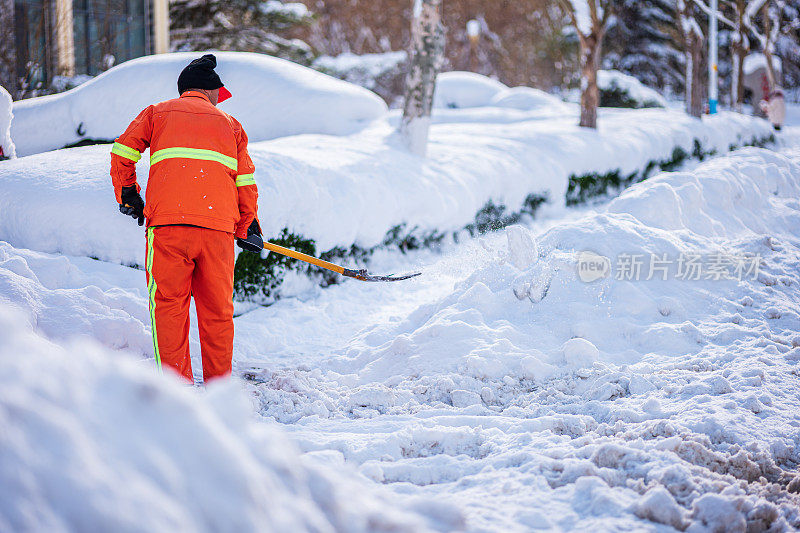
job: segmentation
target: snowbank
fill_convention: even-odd
[[[19,320],[13,307],[0,304],[0,424],[4,429],[0,434],[0,529],[12,531],[65,531],[88,530],[121,531],[426,531],[426,521],[394,498],[390,501],[380,487],[370,486],[344,467],[329,466],[299,454],[277,426],[254,421],[252,406],[235,381],[211,386],[205,395],[153,374],[152,369],[105,351],[88,342],[58,346],[38,336]]]
[[[508,87],[496,80],[476,73],[457,71],[440,73],[437,78],[433,104],[433,108],[464,108],[477,107],[489,105],[493,97]]]
[[[219,107],[241,121],[252,142],[303,133],[322,133],[340,135],[354,132],[385,113],[387,107],[378,96],[364,89],[291,62],[260,54],[235,52],[216,52],[218,63],[217,72],[234,96]],[[181,70],[193,59],[200,56],[200,51],[149,56],[126,62],[67,92],[14,102],[15,120],[11,128],[20,155],[28,155],[56,149],[87,139],[112,140],[122,133],[133,118],[149,104],[177,97],[176,80]]]
[[[568,107],[557,97],[538,89],[523,86],[505,89],[495,94],[490,101],[488,105],[516,109],[524,111],[529,111],[543,108],[547,108],[553,111],[557,111],[565,112]]]
[[[563,206],[569,176],[619,169],[623,175],[644,169],[652,160],[669,159],[677,145],[690,154],[696,138],[706,150],[726,151],[729,146],[772,134],[771,127],[766,121],[734,113],[724,113],[698,121],[677,110],[602,110],[599,132],[577,127],[578,109],[572,105],[570,113],[554,116],[547,110],[524,112],[515,109],[445,110],[432,127],[428,159],[422,161],[392,144],[393,128],[385,122],[350,137],[308,135],[289,137],[249,145],[260,191],[260,220],[266,235],[278,235],[283,228],[316,241],[318,251],[356,243],[365,248],[380,244],[389,229],[404,223],[422,232],[455,231],[474,221],[475,215],[490,199],[516,212],[532,192],[548,197],[553,210]],[[142,230],[117,211],[108,174],[110,157],[108,146],[89,146],[20,158],[0,164],[0,239],[19,247],[78,256],[89,256],[124,264],[142,264]],[[148,169],[146,156],[138,165],[139,184],[145,185]]]
[[[768,320],[773,331],[792,331],[800,317],[792,302],[798,294],[798,272],[773,252],[795,243],[800,227],[800,151],[788,158],[763,149],[745,149],[703,165],[693,172],[666,173],[628,189],[602,212],[554,228],[535,241],[524,227],[509,227],[506,250],[484,255],[485,264],[438,301],[418,308],[401,321],[370,333],[368,346],[350,348],[351,363],[341,365],[336,371],[357,373],[364,381],[382,381],[392,377],[452,372],[481,379],[524,378],[539,382],[566,370],[589,368],[598,360],[618,364],[635,364],[648,352],[673,357],[697,352],[710,340],[697,327],[712,316],[731,325],[717,334],[726,339],[748,336],[742,325],[752,320]],[[693,280],[677,279],[680,255],[700,254],[707,269],[717,253],[733,278]],[[736,279],[733,260],[753,268],[745,254],[759,254],[764,260],[759,272],[740,272],[742,279]],[[624,260],[639,255],[641,279],[616,278],[624,269]],[[600,279],[583,282],[575,267],[592,262],[607,266],[594,269]],[[648,281],[651,255],[661,260]],[[664,281],[658,265],[670,270]]]
[[[119,265],[97,261],[84,257],[56,256],[13,247],[0,240],[0,303],[13,304],[29,324],[50,339],[64,340],[78,336],[95,339],[109,348],[128,350],[141,356],[153,356],[144,272]]]
[[[12,98],[6,89],[0,86],[0,158],[11,158],[16,156],[15,147],[11,137],[11,126],[13,118]]]
[[[618,90],[624,93],[636,104],[635,107],[667,107],[668,104],[666,100],[659,92],[644,85],[637,78],[615,70],[598,70],[598,86],[601,91],[611,91]]]

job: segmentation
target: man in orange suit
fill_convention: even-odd
[[[193,378],[188,341],[190,298],[194,296],[199,324],[204,381],[231,373],[233,334],[233,306],[234,236],[242,249],[257,252],[261,232],[257,219],[257,189],[254,177],[255,168],[247,150],[248,138],[237,119],[216,108],[216,104],[231,96],[215,71],[216,57],[208,54],[191,62],[178,77],[178,98],[152,105],[143,110],[114,143],[111,154],[111,174],[120,211],[137,219],[140,226],[147,220],[145,265],[156,363],[173,369],[191,383]],[[146,202],[142,200],[134,166],[148,147],[150,151],[150,168],[146,191]]]

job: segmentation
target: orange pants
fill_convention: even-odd
[[[189,344],[190,312],[190,298],[194,296],[198,320],[204,381],[230,374],[234,331],[233,314],[233,278],[235,251],[233,234],[194,226],[171,225],[147,228],[146,266],[150,311],[156,361],[173,369],[189,381],[193,381]]]

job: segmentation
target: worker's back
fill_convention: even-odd
[[[237,185],[247,184],[252,179],[253,165],[246,151],[247,139],[238,121],[215,107],[203,93],[189,90],[178,98],[153,105],[144,110],[125,133],[118,139],[118,143],[142,151],[147,144],[150,148],[150,169],[146,193],[144,214],[150,226],[178,224],[189,224],[233,233],[240,216]]]

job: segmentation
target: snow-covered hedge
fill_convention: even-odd
[[[291,62],[260,54],[236,52],[216,52],[218,63],[217,72],[234,97],[220,105],[221,109],[232,114],[241,121],[252,142],[303,133],[350,134],[385,114],[386,105],[378,96],[367,90]],[[67,92],[14,102],[12,133],[19,155],[30,155],[86,141],[115,139],[141,110],[153,103],[177,97],[177,78],[182,69],[201,52],[188,52],[149,56],[126,62]]]
[[[14,144],[11,137],[11,126],[13,117],[12,98],[6,89],[0,86],[0,160],[15,157],[16,153]]]
[[[484,106],[489,105],[493,97],[509,87],[498,81],[473,72],[453,71],[439,74],[437,78],[433,106],[437,108],[454,108],[458,109]]]
[[[643,170],[651,161],[669,158],[677,146],[691,153],[696,138],[706,150],[726,151],[731,144],[771,135],[771,126],[764,120],[727,112],[700,121],[675,110],[604,110],[599,131],[576,127],[577,107],[568,115],[543,119],[511,109],[483,108],[476,114],[468,109],[432,125],[430,157],[423,161],[390,143],[393,130],[388,123],[351,137],[309,135],[286,137],[250,145],[260,192],[260,220],[267,236],[278,236],[285,227],[293,234],[313,240],[320,251],[357,244],[365,249],[382,243],[389,230],[404,223],[422,233],[456,231],[471,223],[489,200],[516,213],[532,193],[547,196],[554,209],[565,204],[569,176],[618,170],[622,176]],[[4,162],[0,167],[0,238],[17,246],[78,256],[90,256],[125,264],[141,264],[141,229],[119,213],[111,191],[108,146],[91,146],[35,155]],[[138,165],[139,182],[145,186],[148,167],[146,156]]]
[[[510,108],[525,111],[547,108],[551,110],[561,110],[565,111],[569,108],[557,97],[538,89],[527,87],[516,87],[503,90],[495,94],[489,102],[491,106]]]
[[[727,111],[700,121],[676,110],[603,110],[599,132],[577,127],[577,107],[566,105],[570,114],[551,115],[549,110],[522,112],[516,109],[484,108],[469,110],[449,110],[432,125],[430,156],[424,162],[392,144],[392,128],[386,123],[350,137],[307,135],[282,138],[250,145],[260,192],[260,222],[268,238],[284,237],[312,246],[315,253],[327,252],[332,259],[353,256],[377,246],[409,247],[420,242],[434,242],[444,234],[503,226],[547,198],[544,209],[557,209],[566,204],[571,176],[613,173],[624,177],[651,172],[656,164],[671,159],[677,147],[690,155],[698,142],[704,152],[722,152],[753,139],[767,138],[773,133],[767,121]],[[0,164],[0,238],[20,247],[79,256],[89,256],[124,264],[142,264],[142,230],[119,213],[110,187],[108,146],[92,146],[39,154]],[[140,183],[146,186],[147,164],[145,157],[139,164]]]
[[[6,531],[353,531],[427,531],[427,519],[345,467],[336,467],[302,456],[278,426],[254,421],[252,404],[236,382],[226,382],[199,393],[175,381],[159,378],[150,367],[86,341],[62,346],[51,343],[33,332],[14,308],[0,302],[0,426],[0,525]]]
[[[634,77],[615,70],[599,70],[598,75],[598,87],[600,91],[600,107],[609,107],[640,108],[657,107],[667,107],[667,101],[659,92],[644,85]]]

